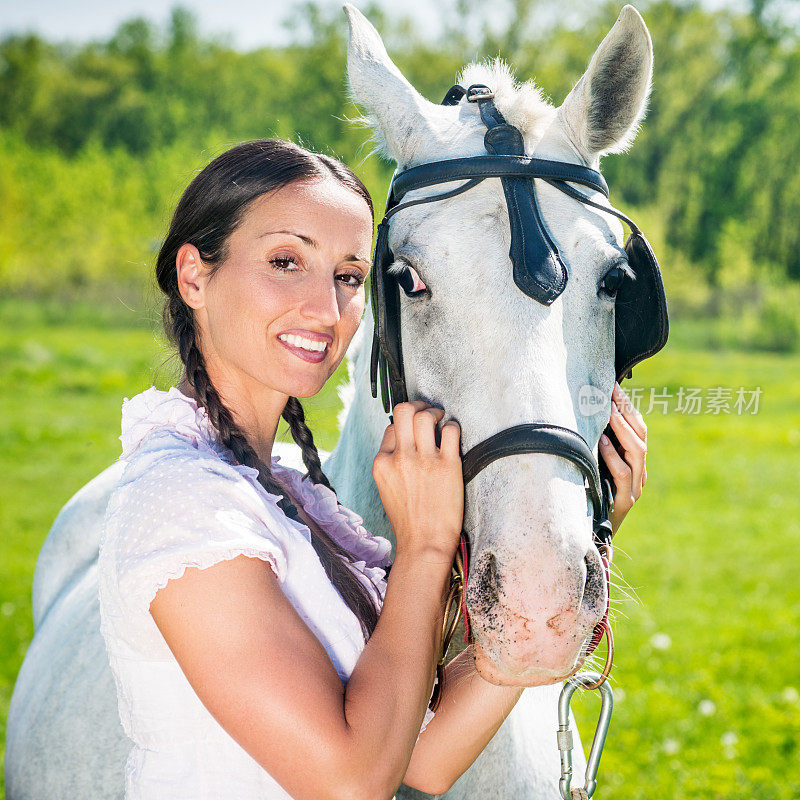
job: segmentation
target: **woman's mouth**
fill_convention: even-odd
[[[278,336],[279,341],[291,352],[298,357],[305,361],[313,363],[318,363],[325,359],[330,345],[327,342],[317,341],[294,334],[282,334]]]

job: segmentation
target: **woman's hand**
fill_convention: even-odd
[[[599,450],[614,480],[616,488],[610,520],[614,533],[618,529],[622,521],[635,502],[640,497],[647,478],[646,465],[646,449],[647,429],[641,413],[635,408],[616,381],[612,395],[610,424],[624,452],[621,456],[607,435],[601,435]]]
[[[463,523],[464,490],[461,459],[459,450],[460,427],[454,419],[442,426],[440,447],[436,442],[436,427],[446,412],[421,401],[396,404],[393,410],[393,423],[387,427],[373,465],[373,475],[384,507],[396,537],[398,550],[422,552],[449,567],[453,562]]]

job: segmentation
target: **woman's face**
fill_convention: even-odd
[[[301,398],[317,394],[340,363],[360,323],[365,303],[365,282],[370,266],[373,223],[366,200],[331,177],[294,183],[254,200],[228,242],[228,257],[210,278],[204,264],[198,279],[203,304],[194,306],[200,331],[200,346],[210,372],[227,384],[254,396],[269,390]]]

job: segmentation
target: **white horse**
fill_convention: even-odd
[[[424,299],[401,297],[402,344],[409,395],[440,405],[461,424],[463,451],[500,430],[529,421],[551,422],[577,430],[595,450],[609,414],[581,415],[578,402],[579,388],[588,384],[609,396],[614,380],[614,308],[597,290],[605,270],[622,247],[622,227],[615,217],[583,205],[539,180],[536,187],[544,219],[569,269],[569,281],[563,295],[549,308],[530,299],[514,285],[509,257],[509,223],[500,179],[491,179],[451,199],[407,209],[392,219],[390,245],[395,255],[408,260],[432,292]],[[556,740],[557,677],[573,668],[588,630],[580,612],[593,544],[582,475],[569,461],[540,454],[507,456],[486,468],[467,486],[465,520],[472,548],[468,594],[481,674],[489,681],[529,687],[483,753],[446,795],[448,799],[558,798],[559,767]],[[115,690],[99,628],[96,564],[100,529],[107,498],[122,469],[115,463],[78,492],[60,513],[39,555],[33,589],[35,635],[17,681],[9,715],[6,762],[7,800],[122,798],[123,768],[130,745],[119,724]],[[459,79],[463,86],[481,82],[494,90],[496,107],[523,133],[527,154],[598,168],[601,155],[627,149],[644,114],[652,73],[652,48],[648,30],[636,10],[626,5],[579,81],[558,109],[545,101],[533,83],[517,86],[503,62],[468,65]],[[350,25],[349,76],[355,97],[370,114],[379,146],[401,166],[484,153],[484,126],[473,102],[444,107],[423,99],[391,61],[376,30],[355,8],[345,6]],[[325,465],[342,503],[361,514],[369,531],[393,538],[371,475],[372,462],[388,420],[370,391],[369,361],[373,322],[370,308],[349,354],[350,383],[344,393],[340,440]],[[473,587],[493,561],[494,605],[481,604]],[[578,746],[575,756],[578,776],[585,766]],[[402,786],[398,798],[420,795]]]

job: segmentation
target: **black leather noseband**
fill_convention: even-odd
[[[481,470],[502,457],[531,453],[558,455],[571,461],[582,473],[586,482],[586,491],[593,508],[593,531],[596,544],[610,545],[613,533],[609,519],[610,488],[601,482],[598,464],[586,441],[576,431],[549,423],[525,423],[501,431],[471,448],[463,458],[463,479],[466,486]]]

